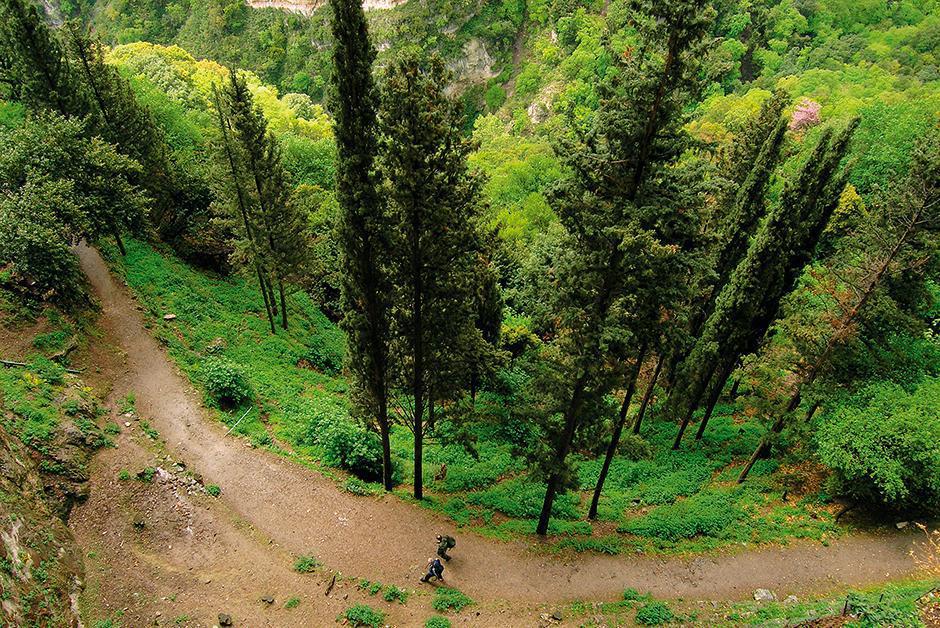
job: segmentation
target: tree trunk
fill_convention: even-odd
[[[729,399],[733,400],[736,399],[741,381],[741,377],[739,375],[734,381],[731,389],[729,392]]]
[[[274,319],[274,315],[269,301],[268,294],[265,288],[265,279],[260,265],[256,262],[255,264],[259,283],[259,288],[262,294],[266,312],[269,322],[272,335],[276,332]]]
[[[288,317],[286,305],[284,284],[282,280],[279,280],[279,292],[281,308],[281,317],[282,325],[283,329],[288,330]]]
[[[633,433],[639,435],[641,424],[653,393],[657,379],[666,360],[666,353],[661,353],[657,361],[656,366],[645,393],[635,421],[633,427]]]
[[[385,490],[389,492],[393,490],[393,472],[390,449],[390,426],[388,416],[387,399],[383,396],[379,399],[378,420],[382,444],[383,458],[383,483]]]
[[[698,407],[698,403],[705,391],[710,380],[709,379],[696,384],[692,394],[688,397],[685,415],[684,415],[677,435],[672,448],[674,450],[678,450],[680,446],[683,435],[689,424],[695,411]]]
[[[573,440],[577,425],[577,419],[583,398],[587,378],[587,374],[582,372],[576,381],[569,405],[565,414],[565,430],[560,448],[556,452],[554,463],[554,468],[560,468],[564,463]],[[538,535],[543,536],[547,533],[554,499],[556,497],[560,476],[558,472],[552,472],[547,480],[546,492],[536,531]]]
[[[111,228],[112,234],[119,249],[121,256],[123,257],[127,255],[126,249],[121,237],[119,229],[113,224],[111,224]]]
[[[707,404],[706,412],[701,420],[695,438],[696,442],[701,440],[713,411],[731,371],[733,370],[733,364],[725,370],[713,385]]]
[[[635,392],[638,377],[647,348],[644,342],[637,355],[636,362],[620,411],[618,421],[611,436],[604,462],[597,481],[587,519],[596,520],[599,500],[607,475],[618,445],[626,420],[632,398]]]

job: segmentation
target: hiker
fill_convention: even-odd
[[[448,550],[454,548],[456,545],[456,541],[453,537],[446,535],[442,535],[438,534],[436,538],[437,542],[438,542],[437,555],[447,561],[448,561],[452,558],[447,553]]]
[[[427,564],[428,572],[421,578],[421,582],[429,582],[432,577],[437,578],[438,581],[443,582],[443,575],[444,567],[440,560],[435,558],[429,558]]]

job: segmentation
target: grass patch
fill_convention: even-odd
[[[294,596],[289,598],[285,601],[284,608],[287,609],[291,609],[295,608],[299,605],[301,601],[299,597]]]
[[[394,585],[387,585],[384,590],[383,595],[383,599],[387,602],[393,602],[397,601],[401,604],[406,604],[409,596],[408,592]]]

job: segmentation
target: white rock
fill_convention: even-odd
[[[755,601],[762,602],[766,602],[775,601],[776,597],[774,593],[767,589],[758,589],[754,591],[753,597]]]

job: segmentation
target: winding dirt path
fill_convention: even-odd
[[[445,574],[449,584],[482,601],[503,600],[516,605],[612,599],[629,586],[665,598],[729,600],[747,599],[756,588],[770,588],[780,596],[828,591],[844,586],[866,585],[910,574],[913,568],[909,553],[916,540],[911,532],[851,536],[834,541],[828,546],[796,542],[787,547],[759,549],[735,554],[678,558],[581,555],[563,558],[532,553],[521,543],[497,542],[458,530],[443,518],[393,497],[361,498],[345,492],[315,472],[263,450],[251,449],[243,440],[225,436],[223,425],[205,415],[196,392],[171,364],[164,351],[148,333],[132,295],[112,277],[96,250],[80,247],[80,260],[104,308],[99,323],[107,341],[126,352],[126,371],[114,387],[135,392],[138,411],[158,430],[168,450],[205,478],[205,482],[222,486],[224,506],[292,555],[313,553],[331,568],[352,576],[397,583],[410,583],[419,576],[427,557],[433,552],[435,534],[448,531],[460,540]]]

